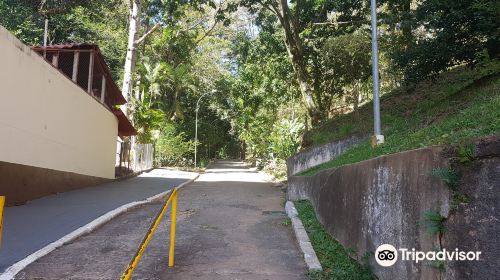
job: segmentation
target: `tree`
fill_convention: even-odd
[[[499,57],[500,41],[500,8],[498,1],[490,0],[457,1],[443,0],[426,0],[419,3],[412,11],[411,15],[405,17],[410,21],[412,40],[402,46],[391,51],[391,55],[397,68],[401,69],[407,81],[413,83],[417,82],[429,76],[443,71],[452,66],[464,63],[473,64],[481,60],[485,55],[492,59]]]
[[[323,90],[327,90],[332,92],[332,97],[335,93],[338,96],[349,96],[356,112],[361,98],[363,84],[366,83],[371,75],[371,62],[370,55],[371,51],[370,38],[365,31],[361,30],[353,33],[338,36],[327,39],[322,48],[321,57],[322,57],[321,64],[325,69],[323,79],[325,85],[321,86]]]
[[[303,39],[299,36],[302,30],[297,18],[291,11],[287,0],[241,0],[242,5],[260,13],[265,13],[264,9],[272,12],[278,19],[284,33],[284,40],[291,64],[292,64],[300,90],[304,104],[311,119],[312,123],[317,124],[321,119],[321,114],[318,110],[317,104],[314,101],[312,83],[310,75],[307,69],[307,64],[305,60]]]
[[[131,98],[130,114],[133,118],[135,127],[138,133],[137,138],[137,142],[145,144],[154,142],[154,131],[160,130],[165,119],[165,113],[159,109],[160,105],[159,98],[161,94],[160,84],[161,74],[161,65],[157,62],[154,66],[147,61],[145,61],[140,69],[135,91],[136,91],[135,97]]]
[[[93,43],[98,44],[112,73],[115,80],[119,80],[123,67],[123,53],[126,49],[126,26],[127,22],[126,7],[121,0],[99,1],[77,0],[66,1],[60,0],[32,1],[4,0],[0,2],[0,24],[6,28],[27,45],[41,45],[43,41],[45,16],[49,18],[48,33],[48,44],[71,43]]]
[[[136,54],[135,51],[137,45],[136,42],[136,36],[140,21],[141,0],[130,0],[129,3],[129,18],[128,37],[127,50],[125,60],[123,80],[122,90],[122,94],[127,102],[130,98],[132,87],[132,75],[134,71]],[[126,109],[126,106],[123,106],[123,109]]]
[[[132,76],[134,72],[136,61],[137,56],[136,51],[137,46],[144,42],[147,37],[148,36],[157,29],[158,29],[160,25],[156,24],[141,37],[138,39],[136,38],[141,18],[141,9],[142,5],[141,0],[129,0],[129,20],[128,37],[127,50],[125,60],[123,80],[122,90],[122,94],[127,102],[130,98],[131,92],[133,85],[133,81]]]

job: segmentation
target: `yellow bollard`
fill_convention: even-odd
[[[148,231],[131,261],[122,275],[120,279],[123,280],[127,280],[131,279],[133,273],[140,259],[152,237],[154,232],[158,226],[169,205],[172,200],[172,204],[173,203],[177,190],[178,189],[174,188],[166,203],[165,204],[157,215],[155,220]]]
[[[175,242],[176,226],[176,222],[177,202],[177,198],[178,194],[176,189],[174,192],[174,196],[172,202],[172,212],[170,230],[170,240],[169,261],[169,267],[173,267],[174,265],[174,258]]]
[[[0,244],[1,246],[2,237],[2,233],[3,217],[3,213],[5,201],[5,196],[0,196]]]

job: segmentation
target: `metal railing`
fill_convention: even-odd
[[[169,255],[168,266],[173,268],[174,264],[175,238],[176,230],[176,220],[178,188],[173,188],[164,206],[160,210],[156,216],[153,223],[150,226],[148,231],[142,241],[139,247],[123,273],[120,279],[123,280],[129,280],[138,264],[140,259],[147,247],[152,237],[162,218],[166,212],[171,201],[172,203],[171,212],[172,210],[170,229],[170,242]]]
[[[5,202],[5,196],[0,196],[0,244],[1,246],[2,237],[2,233],[3,217],[3,213]]]

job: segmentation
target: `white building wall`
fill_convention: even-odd
[[[0,25],[0,161],[20,164],[106,178],[114,178],[115,156],[118,121],[112,113],[78,86],[22,43]]]

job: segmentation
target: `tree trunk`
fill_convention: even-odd
[[[247,146],[245,141],[241,141],[240,144],[240,160],[246,160],[246,148]]]
[[[299,35],[299,29],[297,20],[291,12],[289,8],[287,0],[279,0],[279,3],[270,4],[270,8],[276,15],[280,21],[285,34],[285,43],[292,66],[296,75],[303,101],[306,107],[312,125],[317,124],[320,120],[320,113],[313,98],[313,89],[304,59],[304,54],[302,40]]]
[[[131,0],[131,7],[129,7],[130,16],[129,25],[128,40],[126,57],[124,69],[124,73],[122,89],[122,94],[126,101],[129,102],[132,90],[132,77],[135,67],[135,62],[136,56],[135,52],[136,48],[136,41],[137,31],[139,27],[140,20],[141,0]],[[122,107],[127,115],[126,104],[122,106]]]
[[[127,108],[127,104],[130,99],[132,92],[132,76],[135,68],[136,56],[136,39],[137,33],[139,26],[140,20],[140,16],[141,0],[130,0],[129,15],[130,13],[129,26],[128,39],[127,50],[124,68],[124,73],[122,89],[122,94],[126,101],[126,103],[120,107],[129,118],[130,113]],[[127,140],[130,141],[131,152],[135,162],[136,153],[135,152],[136,140],[134,136]],[[138,167],[133,166],[134,171]]]

